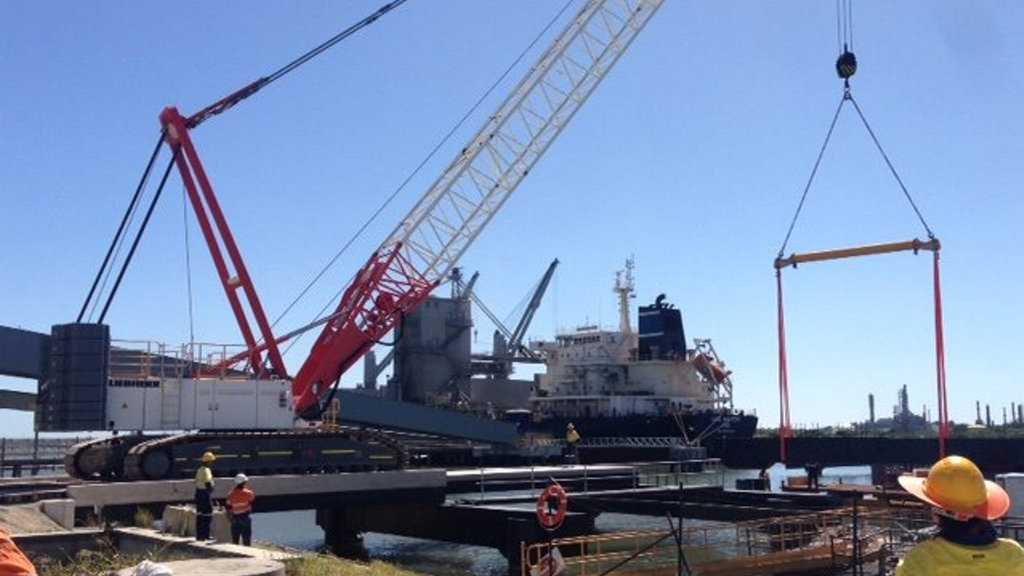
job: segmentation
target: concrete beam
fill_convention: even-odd
[[[406,492],[443,493],[446,483],[445,470],[429,469],[322,475],[286,475],[256,476],[251,478],[251,486],[257,497],[257,504],[273,499],[277,510],[315,508],[317,502],[338,495],[378,494],[392,492]],[[77,507],[98,507],[169,504],[193,501],[195,486],[193,480],[167,480],[163,481],[137,481],[129,483],[94,483],[68,486],[67,492]],[[224,499],[232,486],[231,478],[217,478],[214,498]]]
[[[75,504],[73,500],[69,499],[52,499],[50,500],[43,500],[39,502],[42,512],[62,527],[68,530],[74,529],[75,511]]]
[[[273,560],[263,560],[247,558],[215,558],[217,559],[181,560],[160,563],[165,566],[174,574],[194,576],[286,576],[285,565]],[[116,576],[133,576],[136,572],[134,567],[124,569],[115,573]]]

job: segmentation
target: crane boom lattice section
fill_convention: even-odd
[[[402,244],[406,259],[432,281],[443,279],[587,99],[661,4],[663,0],[607,0],[588,2],[484,126],[384,242],[381,252]]]
[[[322,408],[328,392],[341,375],[394,326],[402,315],[416,308],[445,277],[626,50],[664,0],[589,0],[480,130],[381,245],[350,285],[293,383],[297,413],[315,416]],[[393,289],[381,293],[380,280],[387,279]]]

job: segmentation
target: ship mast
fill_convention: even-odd
[[[615,283],[613,290],[618,296],[619,302],[619,330],[624,334],[632,334],[629,300],[635,297],[635,285],[633,272],[635,267],[634,257],[630,256],[625,263],[625,269],[617,271]]]

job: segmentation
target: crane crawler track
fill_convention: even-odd
[[[68,448],[64,456],[64,469],[70,477],[87,480],[104,479],[110,480],[122,478],[124,474],[123,464],[125,456],[132,447],[153,437],[138,435],[122,435],[90,440],[76,444]]]
[[[131,480],[150,480],[188,478],[193,475],[204,452],[211,451],[218,457],[213,469],[218,476],[242,473],[249,475],[334,473],[400,469],[407,466],[409,458],[404,446],[390,435],[374,429],[301,429],[278,431],[196,432],[157,437],[143,437],[126,449],[100,443],[93,446],[94,452],[108,446],[107,461],[116,461],[119,449],[124,458],[110,467],[119,470],[119,474],[101,475],[96,474],[82,475],[86,470],[79,466],[66,466],[69,474],[79,478],[99,478]],[[77,459],[69,454],[65,461],[74,463]]]

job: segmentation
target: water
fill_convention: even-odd
[[[413,571],[440,576],[476,575],[481,576],[505,576],[508,570],[506,560],[496,549],[463,545],[382,534],[369,533],[364,536],[364,543],[371,558],[390,562]],[[259,513],[254,518],[254,539],[307,550],[319,550],[323,545],[323,533],[315,524],[315,511]],[[599,531],[606,532],[633,530],[667,530],[667,520],[656,517],[605,513],[598,516],[596,524]],[[835,467],[824,469],[821,483],[871,484],[870,467]],[[801,469],[787,470],[779,465],[768,470],[774,490],[778,490],[784,477],[799,476],[805,474]],[[759,470],[727,470],[723,477],[726,487],[733,487],[737,478],[757,478]],[[687,527],[700,521],[686,520]]]

